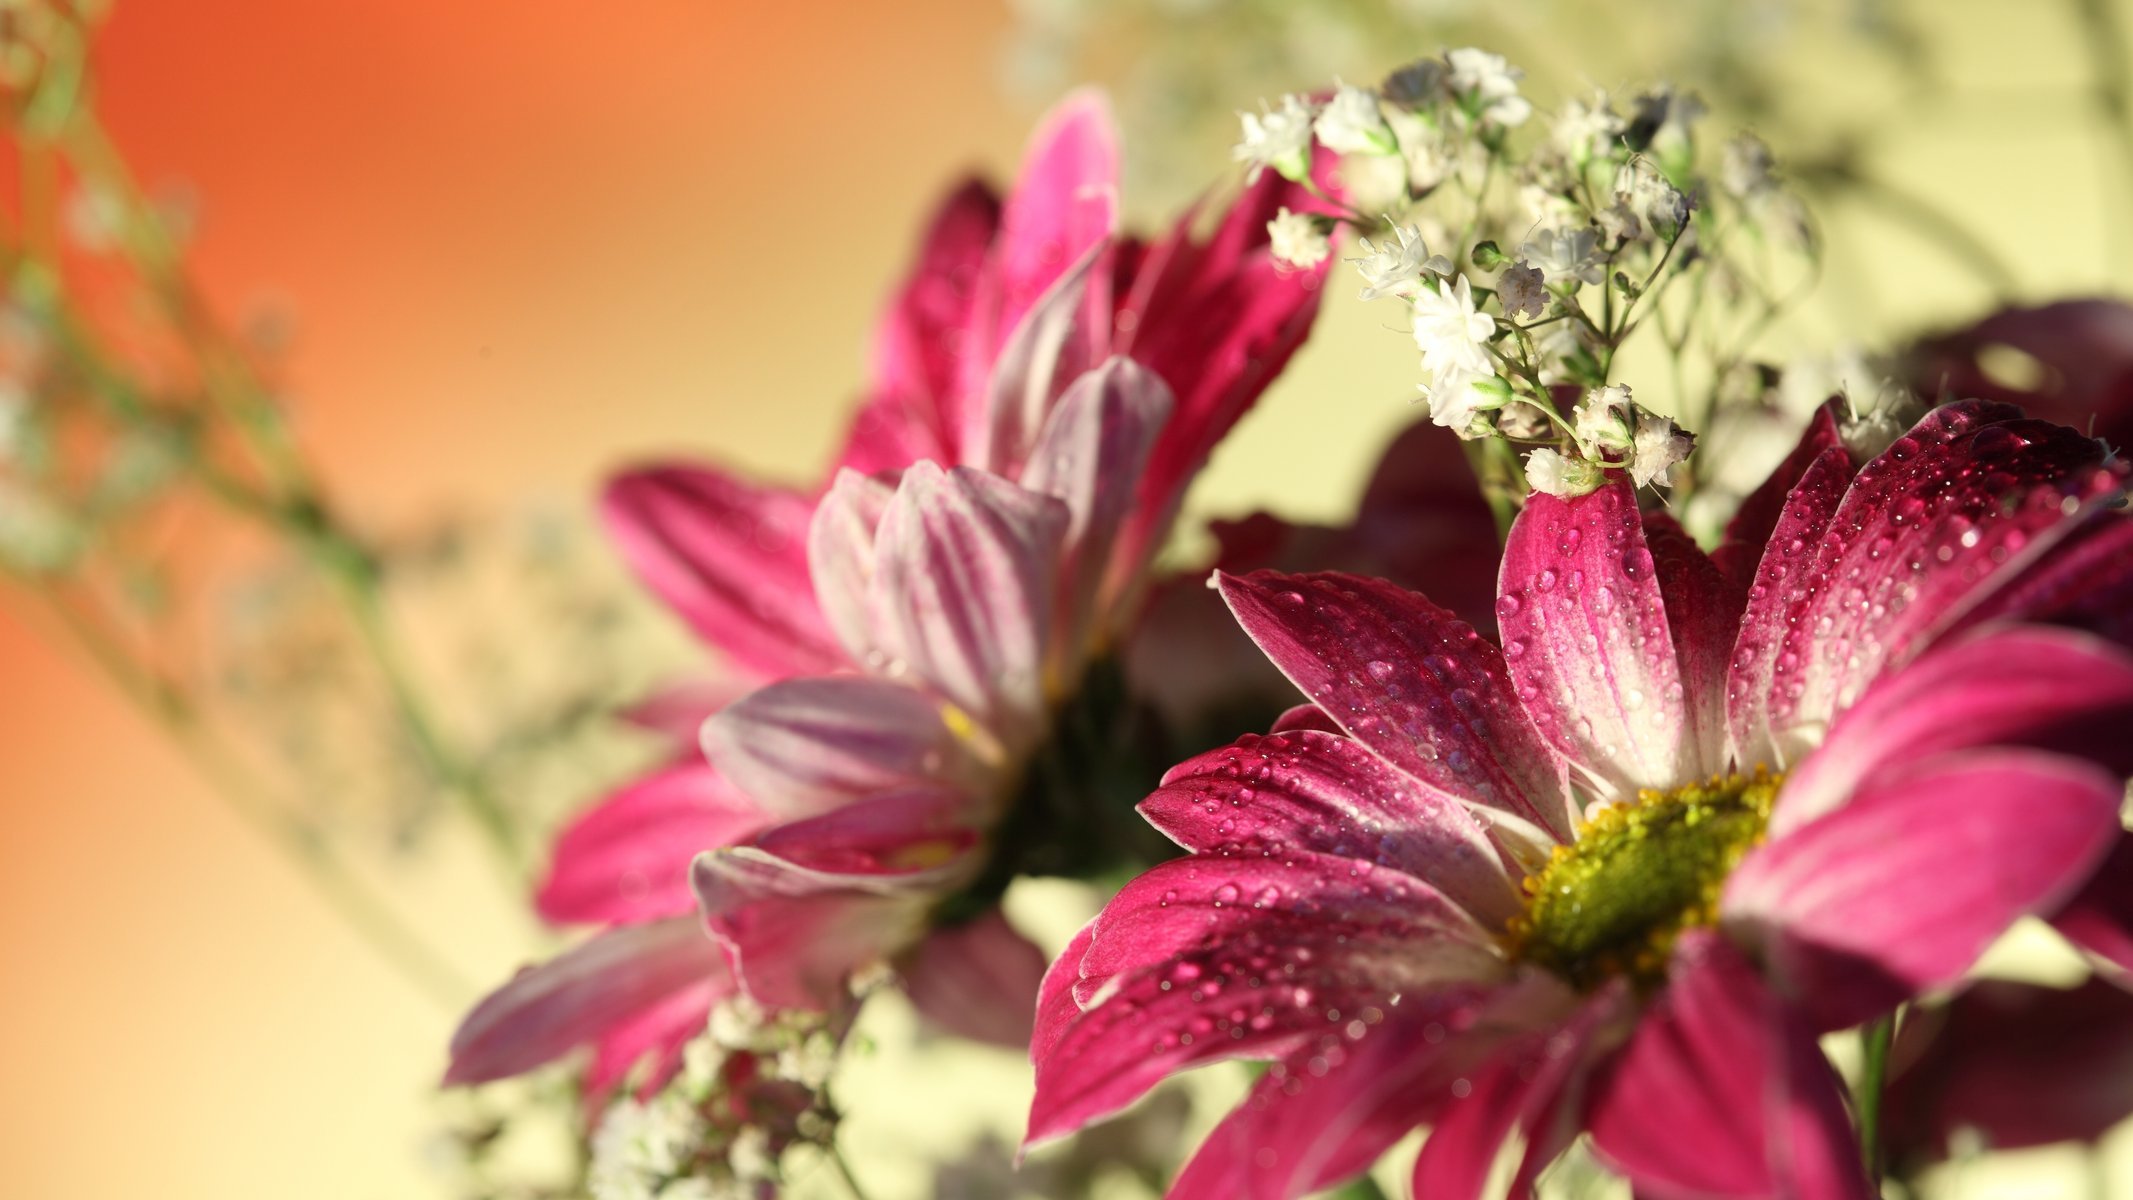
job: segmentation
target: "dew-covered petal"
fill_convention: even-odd
[[[1286,575],[1256,571],[1247,576],[1217,575],[1219,588],[1242,626],[1283,673],[1352,737],[1425,786],[1475,807],[1478,815],[1510,840],[1530,846],[1570,839],[1571,815],[1556,758],[1542,742],[1511,689],[1504,652],[1419,595],[1377,580],[1337,574]]]
[[[781,820],[810,815],[844,805],[856,797],[933,781],[950,785],[971,780],[982,773],[944,717],[942,701],[908,685],[869,676],[841,675],[786,680],[766,685],[715,714],[702,728],[704,756],[735,786]]]
[[[1031,1044],[1039,989],[1048,965],[1042,951],[1010,925],[997,908],[970,920],[933,929],[899,967],[905,991],[922,1017],[952,1035],[1023,1051]]]
[[[1856,791],[1873,788],[1879,778],[1912,770],[1932,756],[1975,747],[2020,746],[2052,751],[2094,763],[2122,777],[2133,769],[2133,656],[2089,634],[2043,627],[2020,627],[1989,632],[1941,647],[1876,682],[1833,726],[1826,741],[1788,777],[1771,824],[1771,837],[1780,837],[1844,805]]]
[[[1819,1030],[1844,1028],[1863,1022],[1928,989],[1955,980],[2017,917],[2051,908],[2077,888],[2119,835],[2118,810],[2123,790],[2120,780],[2091,765],[2031,749],[1991,749],[1939,756],[1909,772],[1891,773],[1838,809],[1752,851],[1727,882],[1720,911],[1729,928],[1758,947],[1770,969]]]
[[[1725,707],[1726,676],[1745,598],[1745,587],[1730,580],[1669,515],[1654,512],[1645,516],[1645,532],[1679,662],[1689,736],[1695,746],[1694,761],[1713,770],[1728,759]]]
[[[1794,490],[1812,468],[1841,482],[1849,480],[1853,467],[1839,431],[1836,414],[1845,401],[1834,398],[1817,408],[1796,446],[1764,482],[1745,498],[1726,528],[1721,544],[1711,553],[1712,560],[1726,577],[1744,588],[1755,580],[1760,563],[1786,512]]]
[[[1719,935],[1699,930],[1680,940],[1666,988],[1655,998],[1616,1058],[1599,1072],[1589,1101],[1588,1122],[1599,1156],[1630,1179],[1638,1195],[1670,1200],[1711,1197],[1815,1197],[1819,1200],[1863,1200],[1871,1195],[1839,1083],[1811,1033],[1766,986],[1751,964]]]
[[[808,572],[806,537],[814,506],[806,496],[782,489],[750,484],[713,469],[685,464],[656,464],[621,473],[608,482],[600,506],[611,539],[639,578],[698,633],[746,670],[769,677],[834,669],[843,658],[816,602]]]
[[[744,840],[768,821],[763,811],[708,764],[696,760],[663,768],[625,785],[573,820],[558,837],[549,869],[535,896],[535,909],[551,922],[632,922],[693,912],[696,903],[688,882],[689,863],[699,851]]]
[[[1530,498],[1511,529],[1500,573],[1498,619],[1511,678],[1539,735],[1603,797],[1623,798],[1642,788],[1664,788],[1707,775],[1713,767],[1689,722],[1686,688],[1653,553],[1645,535],[1632,487],[1620,479],[1590,494],[1570,499],[1538,494]]]
[[[2123,468],[2105,466],[2100,445],[2066,428],[2023,419],[2007,406],[1963,402],[1936,410],[1859,471],[1811,554],[1766,555],[1735,654],[1733,728],[1744,750],[1770,749],[1778,766],[1797,760],[1886,665],[1905,660],[2031,567],[2117,491]],[[1781,578],[1771,574],[1773,565],[1788,567]]]
[[[2102,513],[2048,552],[2041,561],[1985,601],[1959,622],[1957,628],[2011,620],[2046,623],[2090,631],[2123,645],[2133,646],[2133,518],[2117,513]]]
[[[1069,511],[1061,571],[1066,594],[1059,598],[1057,647],[1061,653],[1080,655],[1091,625],[1120,581],[1111,579],[1111,554],[1149,451],[1171,410],[1171,395],[1161,380],[1129,359],[1113,358],[1071,383],[1041,430],[1019,482],[1026,488],[1061,500]]]
[[[1230,746],[1206,753],[1169,770],[1160,788],[1138,806],[1142,815],[1179,845],[1195,852],[1237,859],[1271,858],[1298,848],[1353,859],[1352,871],[1387,867],[1426,880],[1486,925],[1496,928],[1519,910],[1522,900],[1498,851],[1465,806],[1435,790],[1423,788],[1351,739],[1338,734],[1308,730],[1264,736],[1248,735]]]
[[[2051,919],[2060,933],[2089,954],[2133,980],[2133,834],[2122,833],[2080,890]]]
[[[894,649],[895,662],[1006,739],[1032,736],[1044,710],[1042,669],[1061,543],[1068,521],[1063,503],[980,471],[920,463],[907,470],[880,523],[868,608],[877,643]]]
[[[717,947],[691,915],[608,929],[555,959],[523,971],[470,1012],[453,1035],[446,1085],[481,1083],[523,1073],[622,1028],[676,995],[724,977],[725,965]]]
[[[1029,1045],[1029,1054],[1033,1064],[1048,1055],[1066,1030],[1082,1011],[1073,993],[1081,978],[1081,964],[1093,936],[1096,920],[1092,919],[1080,929],[1062,952],[1047,968],[1039,987],[1034,1026]]]

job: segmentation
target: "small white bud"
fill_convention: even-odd
[[[1296,213],[1282,206],[1267,226],[1270,252],[1278,262],[1295,269],[1310,269],[1325,261],[1331,251],[1330,240],[1317,221],[1307,214]]]
[[[1243,137],[1232,153],[1235,160],[1250,164],[1249,178],[1256,179],[1261,170],[1270,167],[1285,178],[1299,182],[1309,177],[1314,113],[1312,106],[1299,96],[1283,95],[1279,108],[1258,113],[1239,113]]]
[[[1319,141],[1335,152],[1345,154],[1389,155],[1398,152],[1392,132],[1381,113],[1376,95],[1364,89],[1342,84],[1317,118],[1313,125]]]
[[[1543,447],[1530,452],[1525,463],[1525,473],[1530,488],[1535,492],[1566,498],[1582,495],[1595,490],[1604,482],[1604,473],[1598,465],[1584,459],[1568,457],[1553,449]]]

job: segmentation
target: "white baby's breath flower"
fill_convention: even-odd
[[[610,1105],[592,1139],[588,1184],[596,1200],[654,1200],[658,1184],[678,1173],[705,1132],[701,1120],[690,1107],[668,1094],[646,1102],[625,1098]]]
[[[1633,438],[1631,422],[1634,406],[1631,389],[1625,385],[1612,385],[1589,390],[1581,397],[1572,414],[1573,427],[1579,442],[1589,450],[1619,452],[1629,450]]]
[[[1629,469],[1636,486],[1669,486],[1668,475],[1673,467],[1687,458],[1694,448],[1694,435],[1680,429],[1671,419],[1640,409],[1636,413],[1636,425],[1630,449]]]
[[[1774,160],[1768,145],[1752,134],[1742,133],[1727,141],[1722,150],[1719,177],[1721,188],[1735,197],[1744,198],[1764,192],[1774,185],[1773,169]]]
[[[1618,198],[1656,232],[1666,236],[1680,228],[1688,218],[1690,205],[1686,195],[1674,187],[1654,162],[1638,155],[1622,166],[1617,172],[1613,188]]]
[[[1389,155],[1398,151],[1393,135],[1380,111],[1377,95],[1370,91],[1340,83],[1333,97],[1315,119],[1314,129],[1320,141],[1335,152],[1345,154]]]
[[[1588,226],[1560,226],[1543,228],[1520,247],[1521,257],[1544,272],[1549,282],[1559,287],[1598,283],[1604,276],[1604,267],[1598,259],[1598,232]]]
[[[1315,220],[1307,214],[1296,213],[1284,206],[1267,225],[1271,253],[1277,261],[1293,268],[1308,269],[1317,266],[1330,255],[1330,239]]]
[[[1553,449],[1544,447],[1531,451],[1525,462],[1525,474],[1529,485],[1534,492],[1565,498],[1586,494],[1598,488],[1604,481],[1604,473],[1598,465],[1584,459],[1568,457]]]
[[[1623,197],[1617,196],[1613,203],[1594,214],[1594,218],[1605,240],[1612,245],[1619,246],[1638,240],[1644,233],[1642,222]]]
[[[1518,83],[1524,71],[1509,65],[1503,57],[1473,47],[1450,50],[1446,56],[1449,86],[1480,124],[1509,128],[1522,124],[1531,114],[1531,104],[1518,93]]]
[[[1313,107],[1301,97],[1291,94],[1282,97],[1278,108],[1257,113],[1240,112],[1242,137],[1232,154],[1236,160],[1250,164],[1249,178],[1256,179],[1261,170],[1270,167],[1291,181],[1301,181],[1309,175],[1312,143]]]
[[[1498,281],[1498,296],[1504,313],[1507,317],[1524,316],[1537,319],[1543,313],[1548,298],[1545,288],[1545,272],[1521,261],[1504,270]]]
[[[1464,430],[1479,410],[1490,405],[1490,398],[1474,390],[1472,384],[1495,377],[1495,366],[1487,346],[1497,327],[1493,318],[1477,310],[1467,278],[1460,274],[1452,284],[1420,289],[1413,298],[1413,336],[1422,353],[1424,373],[1429,377],[1424,385],[1434,424]]]
[[[1366,285],[1360,295],[1365,302],[1389,295],[1412,296],[1421,290],[1421,278],[1425,272],[1440,276],[1449,275],[1452,264],[1442,256],[1431,255],[1419,229],[1411,225],[1394,226],[1392,240],[1381,239],[1375,246],[1367,239],[1358,239],[1365,256],[1353,260]]]
[[[1604,91],[1599,91],[1591,103],[1575,99],[1567,101],[1551,127],[1551,138],[1554,144],[1573,164],[1581,167],[1594,158],[1608,155],[1626,128],[1624,120],[1614,112]]]

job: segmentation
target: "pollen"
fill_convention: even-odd
[[[1642,790],[1634,801],[1608,806],[1579,828],[1575,842],[1556,848],[1546,866],[1524,879],[1525,907],[1506,929],[1506,946],[1512,957],[1544,966],[1582,989],[1592,989],[1616,977],[1627,977],[1643,988],[1661,982],[1674,941],[1684,930],[1716,924],[1718,903],[1725,880],[1748,851],[1763,841],[1781,777],[1759,768],[1753,775],[1726,775],[1675,790]]]

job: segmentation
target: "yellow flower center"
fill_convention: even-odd
[[[1661,983],[1673,942],[1683,930],[1716,924],[1718,900],[1725,880],[1746,853],[1764,839],[1772,804],[1783,778],[1761,769],[1751,776],[1732,775],[1669,791],[1644,790],[1631,802],[1608,806],[1583,825],[1574,843],[1557,847],[1545,867],[1525,878],[1526,906],[1507,928],[1507,947],[1512,957],[1544,966],[1584,990],[1625,975],[1642,987]]]

